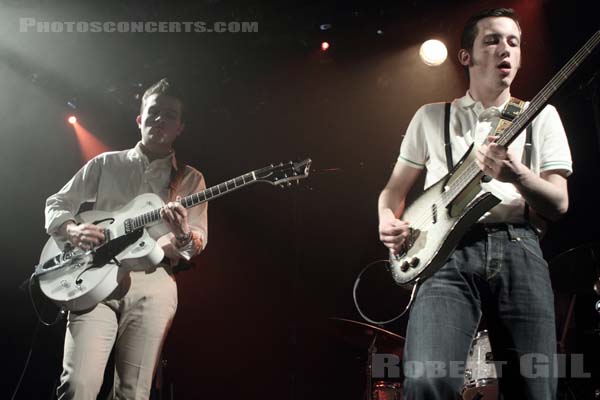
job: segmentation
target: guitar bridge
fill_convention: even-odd
[[[410,228],[409,233],[408,244],[408,248],[411,248],[414,244],[418,238],[421,232],[419,229]]]
[[[396,261],[398,261],[406,255],[411,247],[412,247],[418,238],[421,232],[419,229],[409,228],[409,235],[407,239],[402,247],[402,251],[398,254],[392,256]]]

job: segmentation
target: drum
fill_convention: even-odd
[[[491,347],[487,331],[484,330],[477,333],[474,339],[466,361],[464,383],[461,397],[465,400],[498,400],[498,388],[497,373],[493,358]]]
[[[377,381],[373,383],[373,391],[372,400],[403,400],[402,388],[401,384],[383,381]]]

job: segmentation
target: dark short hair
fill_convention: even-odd
[[[178,99],[181,105],[181,118],[183,121],[184,101],[184,97],[181,91],[174,85],[170,82],[168,78],[163,78],[149,87],[144,93],[142,99],[140,109],[140,116],[143,111],[146,99],[155,94],[169,96]]]
[[[519,17],[513,9],[509,8],[495,8],[491,9],[485,9],[471,16],[465,23],[461,37],[461,49],[465,49],[471,54],[474,42],[474,41],[478,33],[478,29],[477,25],[480,20],[491,17],[507,17],[512,19],[516,24],[520,31],[521,29],[519,23]]]

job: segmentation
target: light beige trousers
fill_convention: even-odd
[[[153,376],[163,344],[177,308],[177,288],[173,277],[162,266],[151,272],[135,271],[104,301],[91,310],[83,312],[70,312],[66,329],[63,360],[63,368],[57,393],[60,400],[72,399],[79,400],[95,400],[101,388],[105,367],[114,345],[115,351],[115,360],[114,383],[111,395],[111,399],[136,400],[147,400],[150,395]]]

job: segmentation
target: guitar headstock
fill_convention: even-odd
[[[301,161],[291,161],[268,166],[254,171],[257,181],[262,181],[270,183],[274,185],[285,186],[283,185],[291,186],[292,182],[308,177],[310,167],[312,160],[310,159],[306,159]]]

